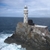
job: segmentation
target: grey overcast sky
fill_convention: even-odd
[[[27,5],[28,7],[29,12],[28,15],[30,17],[50,17],[50,0],[0,0],[0,17],[23,17],[24,16],[23,13],[24,6]]]

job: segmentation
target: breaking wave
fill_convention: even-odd
[[[7,34],[7,32],[0,32],[0,50],[26,50],[26,48],[22,48],[22,46],[20,45],[18,45],[14,43],[10,44],[4,43],[4,40],[8,37],[12,35],[13,34]]]

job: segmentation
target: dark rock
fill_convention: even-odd
[[[33,22],[33,20],[28,20],[28,24],[31,25],[35,25]]]

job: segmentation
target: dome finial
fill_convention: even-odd
[[[25,7],[27,7],[26,4]]]

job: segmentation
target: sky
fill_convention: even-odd
[[[50,17],[50,0],[0,0],[0,17],[23,17],[24,15],[23,13],[24,7],[26,4],[28,8],[28,16],[31,17]]]

